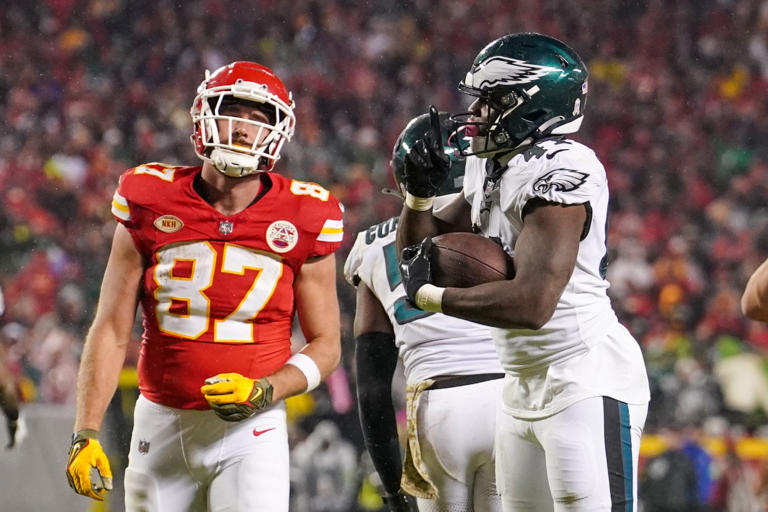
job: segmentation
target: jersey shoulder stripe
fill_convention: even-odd
[[[112,201],[111,210],[113,215],[118,219],[127,222],[131,221],[130,209],[127,200],[117,191],[115,191]]]
[[[327,219],[324,224],[317,238],[318,241],[329,242],[341,242],[343,239],[343,220]]]

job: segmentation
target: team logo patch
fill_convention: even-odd
[[[138,452],[142,454],[147,454],[149,450],[150,446],[149,442],[144,440],[140,440],[138,446]]]
[[[465,82],[479,89],[493,88],[499,85],[516,85],[530,83],[550,73],[561,72],[558,68],[533,64],[517,59],[500,56],[495,56],[483,62],[474,70],[470,72]]]
[[[280,220],[272,223],[268,228],[266,234],[267,243],[272,250],[278,253],[284,253],[289,251],[295,247],[298,241],[298,229],[291,223],[284,220]]]
[[[223,220],[225,221],[220,221],[218,230],[221,234],[226,236],[227,235],[231,234],[233,231],[233,226],[234,228],[233,222],[232,222],[228,220]]]
[[[155,219],[153,225],[159,230],[166,233],[172,233],[177,232],[183,228],[184,224],[179,218],[173,215],[163,215]]]
[[[533,191],[545,194],[553,190],[560,192],[567,192],[575,190],[585,183],[588,174],[583,172],[570,169],[561,168],[550,171],[541,177],[533,184]]]

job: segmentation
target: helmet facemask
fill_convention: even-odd
[[[241,177],[264,171],[271,171],[279,157],[283,144],[293,136],[295,125],[295,117],[293,113],[293,102],[288,94],[289,104],[271,92],[267,84],[247,81],[239,78],[231,84],[208,87],[209,73],[200,86],[191,111],[192,119],[195,126],[193,137],[196,153],[201,159],[211,162],[214,167],[224,174],[231,177]],[[260,120],[237,116],[227,112],[227,107],[233,103],[242,104],[263,111],[268,118],[267,122]],[[235,137],[234,130],[236,124],[252,126],[256,129],[247,144]]]

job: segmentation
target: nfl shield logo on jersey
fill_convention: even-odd
[[[230,220],[225,220],[220,222],[219,227],[219,232],[223,235],[228,235],[232,233],[233,229],[233,224]]]
[[[149,442],[144,440],[140,440],[138,445],[138,449],[139,453],[143,454],[147,454],[149,450],[150,444]]]

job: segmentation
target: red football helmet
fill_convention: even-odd
[[[279,157],[280,150],[285,142],[291,139],[295,129],[294,103],[291,95],[277,76],[267,67],[249,61],[237,61],[222,67],[211,73],[206,70],[206,77],[199,87],[190,112],[194,125],[193,141],[196,154],[202,159],[210,162],[226,176],[241,177],[261,171],[271,171]],[[264,122],[221,114],[222,105],[237,101],[254,103],[262,105],[269,118],[268,122]],[[251,148],[231,143],[231,135],[234,121],[253,125],[259,128]],[[229,127],[229,133],[220,135],[218,121],[225,121]]]

